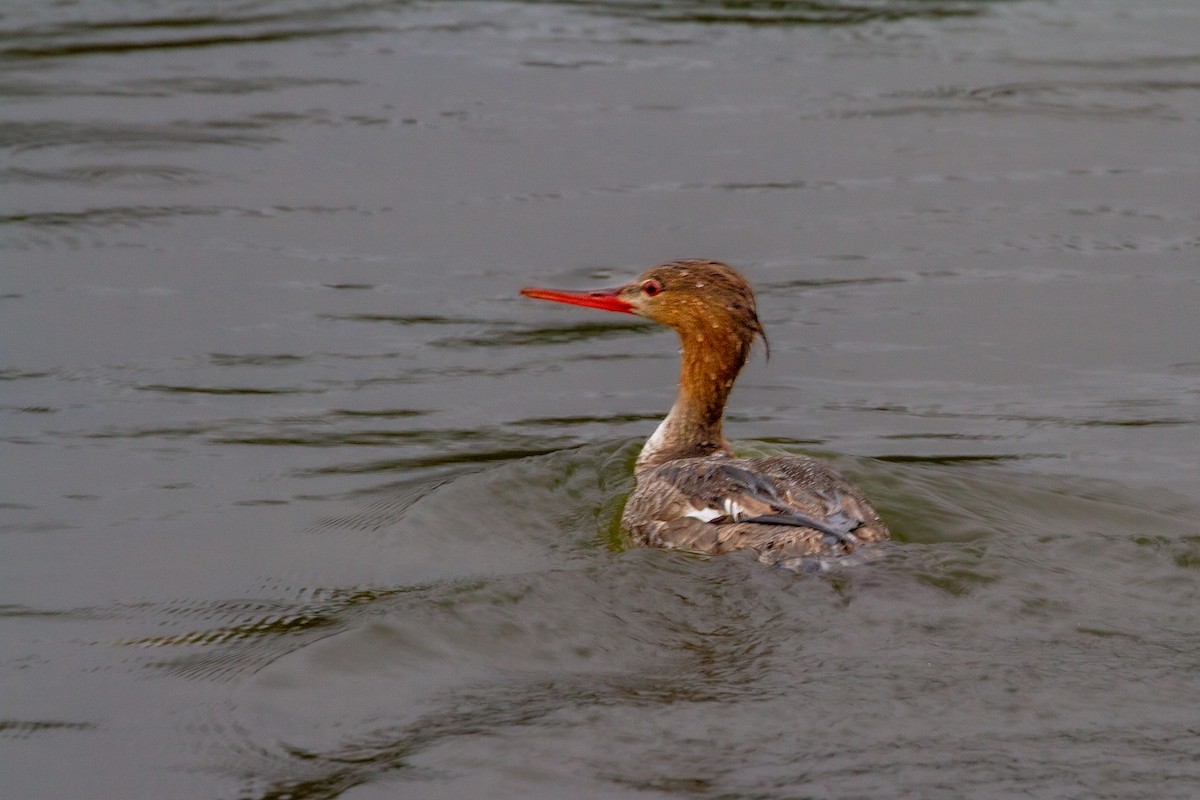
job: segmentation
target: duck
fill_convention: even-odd
[[[519,292],[525,297],[639,316],[675,329],[682,347],[678,394],[667,415],[645,443],[634,463],[635,486],[624,506],[620,523],[634,544],[714,555],[746,550],[765,563],[789,565],[848,555],[866,544],[889,539],[889,529],[861,490],[832,466],[806,455],[738,457],[723,432],[724,413],[731,391],[757,340],[762,341],[769,360],[769,344],[758,316],[755,294],[746,277],[725,263],[704,259],[681,259],[653,266],[631,283],[608,289],[574,290],[528,287]]]

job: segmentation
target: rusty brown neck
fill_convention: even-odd
[[[719,453],[732,454],[729,445],[722,432],[724,409],[735,380],[748,357],[751,341],[726,326],[710,325],[703,327],[677,328],[682,345],[681,377],[678,395],[667,417],[647,442],[637,460],[636,470],[641,471],[675,459],[707,456]]]

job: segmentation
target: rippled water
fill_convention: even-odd
[[[0,11],[1,276],[0,281],[0,795],[16,797],[754,797],[1194,797],[1200,776],[1200,478],[1200,6],[1175,2],[466,2],[50,3],[17,0]],[[895,531],[895,542],[818,577],[770,569],[740,556],[711,559],[629,548],[615,524],[639,445],[673,398],[674,336],[636,321],[520,299],[520,285],[605,286],[666,258],[728,259],[756,284],[773,355],[752,362],[735,391],[728,429],[745,452],[810,452],[832,460],[865,487]]]

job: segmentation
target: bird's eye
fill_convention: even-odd
[[[662,286],[659,281],[651,279],[644,282],[641,287],[644,294],[651,297],[655,296],[662,291]]]

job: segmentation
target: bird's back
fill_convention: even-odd
[[[834,469],[812,458],[800,457],[733,458],[722,453],[706,457],[679,459],[639,472],[637,486],[627,502],[621,523],[639,544],[718,554],[746,548],[756,551],[763,560],[774,562],[807,556],[842,555],[852,551],[862,543],[888,539],[888,529],[860,490]]]

